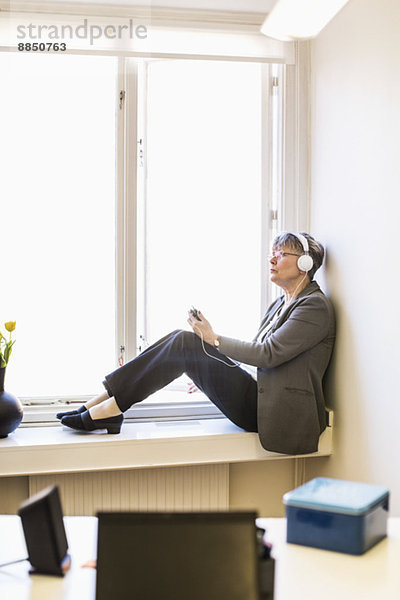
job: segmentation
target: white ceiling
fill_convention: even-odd
[[[156,8],[171,8],[201,10],[232,11],[245,12],[257,12],[265,14],[270,11],[276,0],[119,0],[115,1],[107,0],[66,0],[68,4],[74,3],[112,5],[117,6],[142,6]],[[37,4],[37,0],[25,0],[25,3],[33,4]],[[48,1],[54,3],[54,0],[40,0],[41,5]],[[60,3],[64,2],[61,0],[55,0]]]

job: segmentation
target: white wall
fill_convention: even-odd
[[[318,461],[307,461],[307,479],[320,474],[387,485],[392,493],[391,515],[400,515],[400,222],[400,0],[351,0],[345,8],[312,44],[312,188],[311,231],[327,244],[328,259],[324,285],[334,299],[338,322],[336,351],[329,383],[329,398],[336,411],[334,457]]]

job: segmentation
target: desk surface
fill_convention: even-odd
[[[286,543],[286,519],[259,519],[258,523],[268,530],[267,538],[273,543],[274,549],[273,553],[276,559],[275,586],[275,600],[360,600],[400,600],[400,518],[391,518],[388,522],[388,537],[361,556],[354,556]]]
[[[40,575],[30,576],[28,572],[30,566],[28,562],[24,562],[0,568],[0,600],[95,600],[95,582],[96,574],[94,569],[80,567],[83,563],[96,557],[97,535],[97,519],[93,517],[66,517],[65,522],[70,554],[72,558],[71,568],[64,578],[59,577]],[[27,556],[21,523],[18,516],[0,516],[0,564]]]
[[[259,519],[259,524],[267,529],[269,541],[273,543],[273,554],[276,560],[275,600],[291,600],[295,598],[311,600],[349,600],[353,598],[367,600],[398,600],[400,594],[400,519],[389,519],[388,537],[361,557],[347,555],[289,544],[285,543],[286,519]],[[37,575],[29,577],[27,562],[0,568],[0,598],[7,600],[95,600],[95,570],[80,568],[83,563],[95,557],[97,520],[93,517],[66,517],[65,521],[72,560],[72,568],[64,578]],[[0,516],[0,563],[27,556],[19,518],[12,516]]]

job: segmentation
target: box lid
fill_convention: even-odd
[[[370,508],[381,501],[389,495],[389,490],[382,486],[374,485],[363,483],[322,477],[316,478],[297,488],[287,493],[283,496],[284,504],[290,506],[305,508],[309,508],[321,511],[331,511],[354,515],[365,513]]]

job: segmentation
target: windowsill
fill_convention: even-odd
[[[39,427],[21,427],[4,439],[0,439],[1,476],[54,473],[80,472],[203,464],[218,463],[229,463],[320,456],[326,456],[332,454],[332,427],[328,427],[320,437],[319,452],[295,457],[266,451],[262,448],[257,434],[243,431],[225,418],[137,423],[128,422],[124,424],[119,435],[108,435],[104,433],[82,433],[70,430],[59,425]]]

